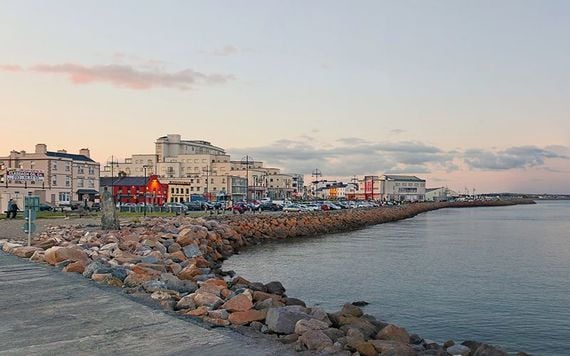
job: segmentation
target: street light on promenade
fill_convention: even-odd
[[[246,156],[242,158],[241,162],[242,164],[245,163],[246,165],[246,202],[250,201],[249,200],[249,164],[252,163],[251,156],[247,155]]]
[[[322,175],[321,171],[317,168],[312,172],[312,175],[314,178],[313,182],[314,186],[313,195],[313,199],[316,200],[317,196],[316,197],[317,189],[317,185],[319,181],[318,178],[322,176]]]
[[[147,212],[146,199],[147,201],[147,189],[148,185],[147,178],[147,171],[148,165],[143,165],[144,177],[144,185],[145,183],[144,190],[143,207],[144,209],[143,214],[144,218],[146,218]]]

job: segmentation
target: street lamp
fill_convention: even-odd
[[[246,165],[246,202],[249,201],[249,165],[254,161],[252,161],[250,156],[248,155],[244,156],[241,161],[242,165],[244,162]]]
[[[148,166],[147,165],[143,165],[144,177],[144,185],[145,183],[144,190],[144,199],[143,204],[144,210],[143,215],[146,219],[146,210],[147,189],[148,185],[147,178],[147,170]]]
[[[321,177],[322,175],[321,171],[317,168],[312,172],[312,176],[314,177],[313,185],[314,183],[313,198],[315,201],[316,199],[317,191],[317,187],[318,181],[319,183],[318,177]]]

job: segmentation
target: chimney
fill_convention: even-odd
[[[88,148],[82,148],[81,150],[80,148],[79,154],[87,157],[90,158],[90,152]]]
[[[45,144],[36,144],[35,149],[35,153],[38,154],[46,154],[47,152],[47,145]]]
[[[68,152],[64,149],[61,149],[56,152],[58,153],[66,153]]]

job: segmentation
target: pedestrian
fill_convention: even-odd
[[[13,199],[9,199],[7,206],[6,213],[6,217],[8,220],[11,216],[12,211]]]
[[[17,205],[16,201],[12,200],[12,203],[9,208],[9,215],[11,212],[11,219],[12,219],[16,218],[17,212],[20,210],[18,206]]]

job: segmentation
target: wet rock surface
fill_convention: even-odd
[[[220,327],[247,328],[253,332],[272,334],[282,343],[289,345],[297,351],[323,354],[404,355],[458,354],[463,355],[504,355],[504,352],[489,345],[470,341],[459,344],[452,341],[440,345],[409,334],[405,329],[364,314],[361,308],[366,302],[346,303],[339,312],[328,313],[319,308],[307,307],[303,301],[286,295],[286,289],[278,280],[265,284],[250,281],[238,276],[231,278],[222,269],[222,262],[243,247],[269,240],[307,236],[358,229],[365,226],[407,218],[423,212],[448,207],[478,206],[470,203],[422,203],[398,207],[297,214],[234,216],[226,216],[213,220],[183,217],[163,218],[148,218],[143,223],[122,225],[120,230],[100,230],[86,229],[79,226],[50,226],[28,247],[6,241],[0,241],[3,251],[34,261],[56,266],[69,273],[78,273],[98,283],[121,288],[129,294],[148,295],[152,301],[161,307],[185,317],[199,319],[212,326]]]

